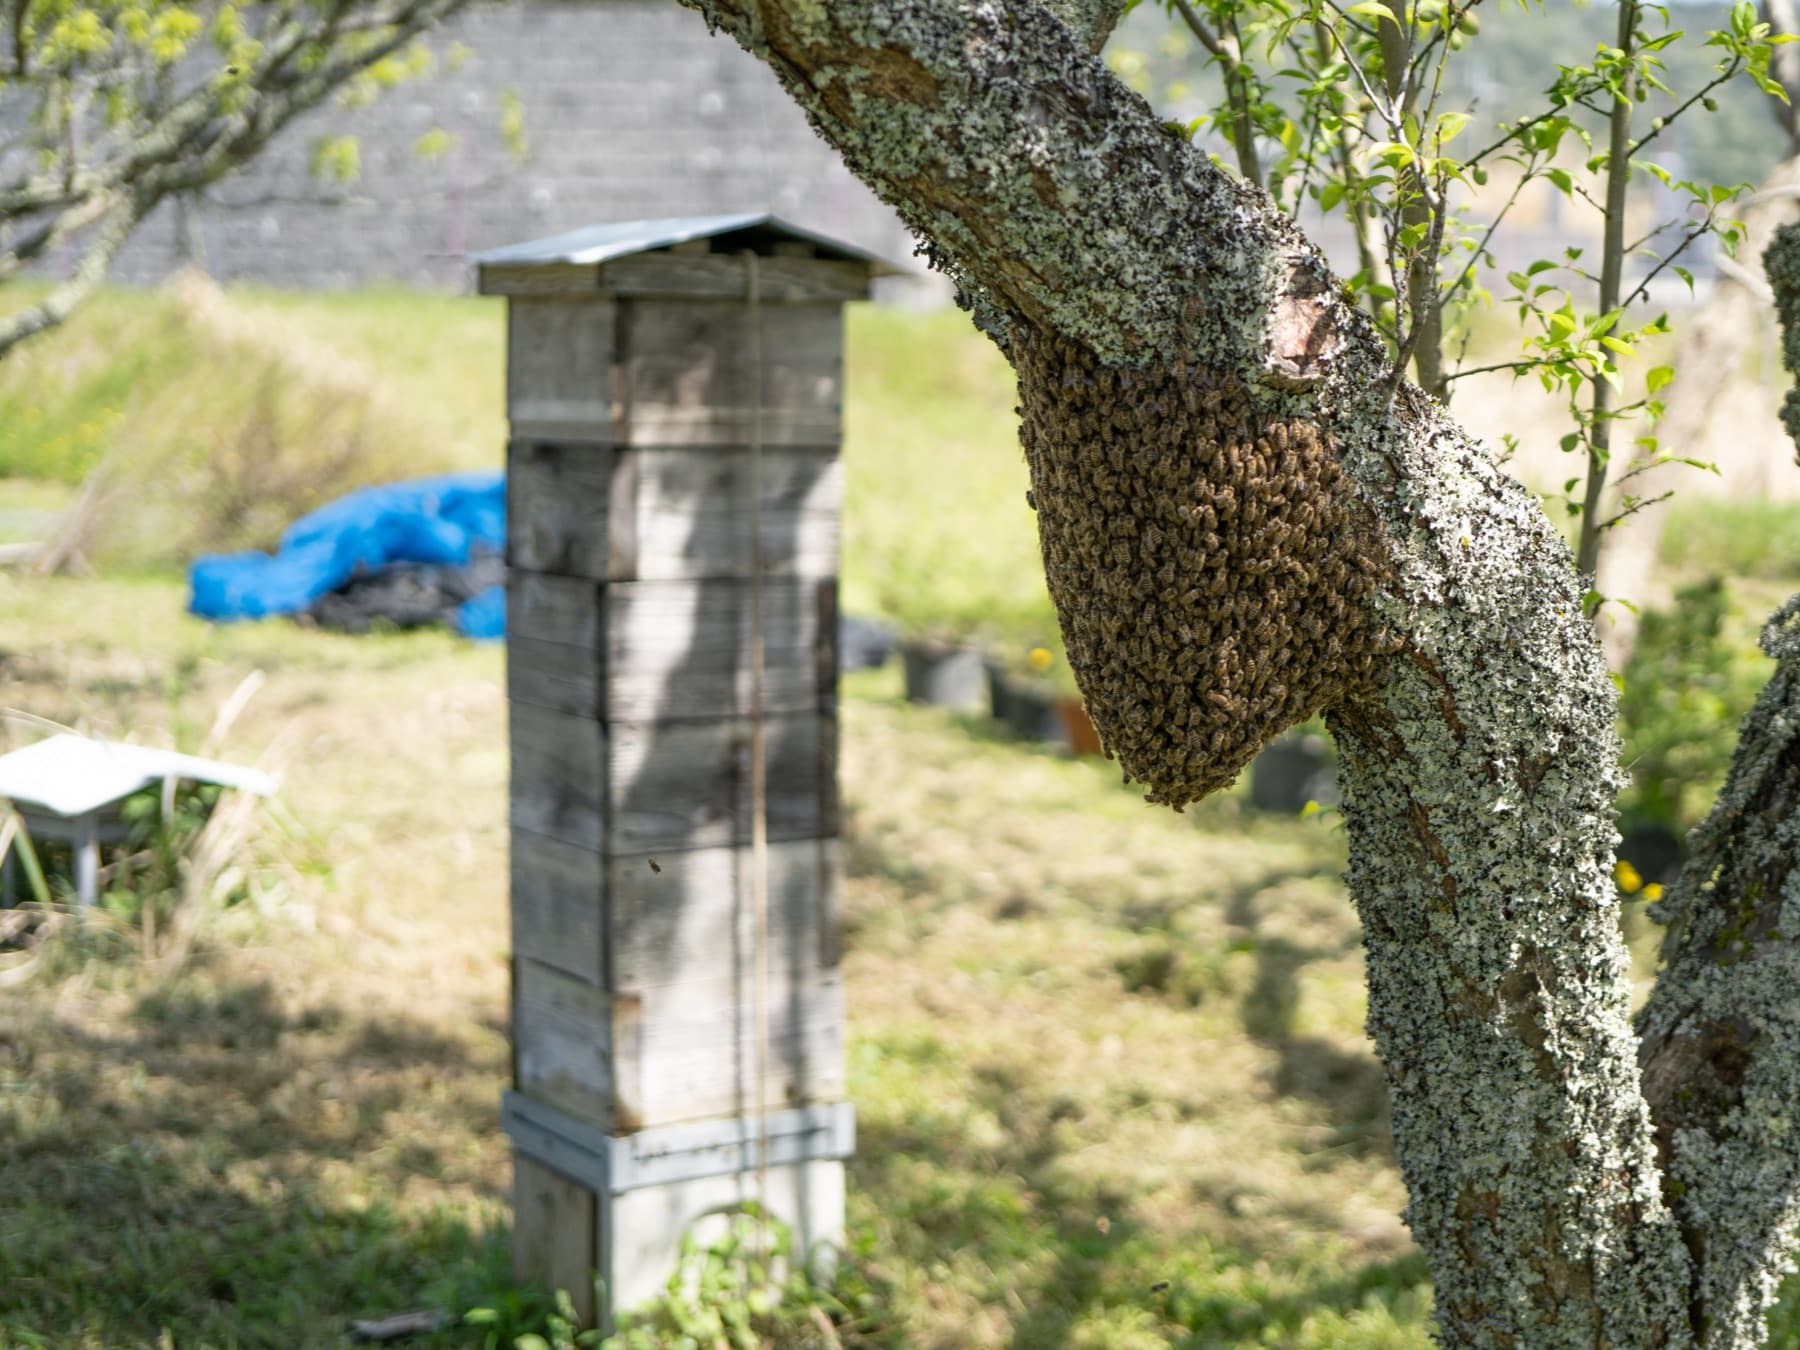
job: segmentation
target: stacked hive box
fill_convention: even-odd
[[[835,602],[840,500],[841,304],[867,294],[873,261],[763,216],[605,226],[480,257],[481,291],[509,296],[508,489],[514,1084],[504,1114],[516,1155],[516,1258],[520,1276],[570,1291],[585,1316],[604,1324],[666,1283],[684,1231],[742,1200],[760,1199],[809,1251],[840,1237],[850,1118],[843,1096],[843,992],[838,969]],[[766,925],[757,922],[752,846],[752,613],[759,608],[763,639],[762,718],[766,748]]]

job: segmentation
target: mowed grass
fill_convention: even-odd
[[[861,1122],[851,1201],[853,1262],[880,1295],[875,1315],[849,1339],[893,1347],[1424,1346],[1426,1277],[1396,1217],[1403,1199],[1388,1145],[1380,1073],[1364,1042],[1357,931],[1338,882],[1342,837],[1328,822],[1254,818],[1229,797],[1182,816],[1143,805],[1106,764],[1070,761],[901,700],[891,671],[850,681],[844,715],[851,1091]],[[156,743],[193,743],[247,672],[267,680],[231,733],[226,753],[282,767],[282,804],[244,861],[252,900],[216,918],[192,966],[170,976],[134,957],[135,935],[103,922],[0,1004],[0,1346],[320,1346],[341,1344],[349,1319],[430,1305],[455,1313],[505,1297],[508,1164],[496,1106],[506,1076],[505,766],[501,653],[430,634],[345,639],[276,623],[218,630],[183,616],[178,585],[142,580],[0,582],[5,704],[60,723]],[[427,1343],[478,1345],[474,1331],[456,1328]],[[36,733],[8,719],[8,744]]]
[[[346,484],[499,462],[503,323],[497,303],[387,293],[317,297],[193,292],[120,296],[0,368],[0,527],[27,538],[94,465],[162,446],[117,516],[122,543],[95,551],[99,581],[0,579],[0,706],[96,732],[193,749],[248,672],[267,676],[223,750],[282,767],[283,799],[243,860],[249,901],[217,917],[187,969],[148,970],[134,953],[140,936],[103,920],[30,983],[0,991],[0,1346],[337,1346],[356,1315],[508,1305],[507,1158],[497,1106],[507,1075],[504,705],[501,654],[428,633],[346,639],[277,623],[215,630],[185,617],[175,572],[202,538],[226,547],[267,543],[297,511]],[[1180,816],[1144,805],[1107,764],[1069,761],[900,700],[892,671],[848,680],[843,719],[851,1093],[860,1115],[850,1203],[853,1280],[876,1296],[845,1342],[896,1347],[1405,1347],[1428,1345],[1429,1285],[1403,1228],[1380,1071],[1362,1034],[1362,969],[1334,819],[1267,819],[1229,795]],[[964,317],[850,310],[844,606],[927,630],[1039,642],[1050,622],[1014,426],[1010,372]],[[68,432],[59,447],[12,418],[30,406]],[[42,723],[4,721],[0,749],[34,737]],[[419,1344],[483,1345],[482,1335],[457,1326]]]

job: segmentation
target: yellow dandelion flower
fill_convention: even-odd
[[[1636,894],[1643,886],[1643,880],[1636,868],[1627,860],[1620,857],[1615,864],[1614,872],[1615,880],[1620,890],[1627,895]]]
[[[1664,891],[1662,884],[1653,882],[1643,886],[1642,897],[1646,902],[1655,902],[1661,899]]]
[[[1049,668],[1054,659],[1050,651],[1043,647],[1034,647],[1027,653],[1027,664],[1032,671],[1041,673]]]

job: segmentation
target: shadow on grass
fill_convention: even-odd
[[[1018,1350],[1050,1350],[1069,1345],[1083,1322],[1100,1315],[1138,1310],[1156,1321],[1170,1345],[1198,1349],[1266,1343],[1323,1312],[1353,1313],[1375,1296],[1413,1297],[1428,1277],[1418,1253],[1363,1264],[1280,1291],[1259,1285],[1257,1254],[1214,1242],[1195,1257],[1159,1258],[1157,1239],[1131,1222],[1127,1198],[1068,1173],[1065,1146],[1057,1137],[1062,1110],[1057,1098],[1034,1093],[1028,1073],[1012,1066],[980,1065],[967,1078],[967,1104],[999,1119],[1006,1143],[985,1150],[962,1149],[929,1123],[872,1122],[859,1126],[858,1154],[851,1164],[854,1185],[883,1195],[882,1210],[893,1222],[904,1262],[927,1270],[961,1254],[979,1253],[981,1264],[1006,1285],[1003,1298],[1013,1313],[1006,1343]]]
[[[1338,1131],[1330,1146],[1361,1156],[1372,1155],[1393,1160],[1390,1105],[1384,1069],[1368,1047],[1350,1051],[1322,1037],[1295,1034],[1295,1022],[1309,965],[1338,960],[1360,945],[1360,931],[1352,921],[1321,932],[1317,941],[1304,943],[1263,932],[1266,922],[1257,898],[1288,881],[1316,879],[1318,872],[1307,870],[1274,874],[1234,891],[1226,907],[1226,920],[1245,935],[1243,942],[1254,955],[1257,969],[1252,987],[1243,1000],[1243,1024],[1247,1034],[1279,1056],[1271,1084],[1282,1095],[1303,1097],[1328,1109]]]
[[[421,1308],[438,1308],[458,1319],[467,1306],[505,1301],[510,1283],[497,1108],[504,1048],[454,1037],[404,1017],[324,1004],[285,1008],[268,985],[197,976],[142,994],[125,1015],[102,1022],[65,1013],[53,992],[0,1024],[0,1344],[65,1347],[155,1345],[164,1334],[177,1346],[319,1346],[343,1344],[350,1320]],[[471,1330],[454,1325],[419,1345],[479,1345]]]

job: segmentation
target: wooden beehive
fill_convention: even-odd
[[[608,225],[479,257],[480,290],[509,297],[508,504],[514,1083],[504,1114],[516,1156],[515,1250],[520,1277],[569,1290],[584,1316],[604,1324],[666,1283],[684,1231],[725,1206],[757,1199],[810,1251],[842,1238],[843,1164],[853,1132],[844,1093],[844,1003],[839,971],[836,596],[839,522],[843,302],[867,295],[875,260],[764,215]],[[766,919],[757,920],[751,789],[752,726],[760,716],[765,747]],[[760,612],[763,658],[760,709],[751,672],[753,612]]]

